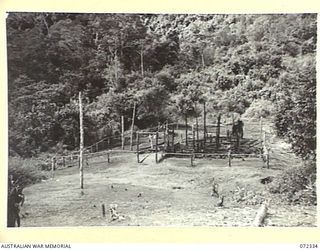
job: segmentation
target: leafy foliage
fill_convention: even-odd
[[[279,135],[289,139],[296,153],[306,158],[315,158],[316,73],[315,69],[316,29],[316,14],[272,15],[170,15],[34,13],[9,13],[7,21],[9,112],[9,144],[10,154],[28,157],[63,146],[72,149],[77,148],[79,127],[77,101],[78,91],[83,90],[85,97],[85,144],[89,145],[99,138],[119,132],[121,115],[125,116],[125,128],[128,129],[132,119],[133,108],[136,103],[136,125],[141,128],[155,125],[166,120],[184,119],[202,116],[201,106],[205,100],[210,114],[235,112],[251,116],[269,116],[274,118]]]

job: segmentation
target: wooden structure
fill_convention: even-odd
[[[85,188],[83,186],[83,152],[84,144],[83,127],[83,117],[82,100],[82,95],[80,90],[79,95],[79,104],[80,122],[80,145],[79,160],[80,178],[80,187],[81,189]]]
[[[235,123],[233,118],[228,124],[226,121],[222,122],[221,114],[218,114],[215,123],[209,123],[204,119],[205,124],[199,124],[197,117],[194,124],[189,124],[169,123],[159,124],[153,128],[149,128],[148,131],[139,131],[135,132],[135,143],[133,143],[133,132],[132,128],[134,123],[131,124],[130,147],[130,151],[124,150],[124,117],[121,118],[121,133],[118,138],[108,137],[90,146],[83,149],[84,155],[86,159],[100,155],[107,155],[109,163],[112,157],[119,152],[126,153],[130,152],[136,154],[137,163],[143,162],[141,154],[154,154],[155,163],[159,163],[163,158],[170,157],[189,157],[191,166],[195,166],[195,160],[202,158],[214,158],[227,159],[227,166],[231,167],[233,159],[242,158],[261,158],[263,163],[263,167],[270,168],[270,149],[267,144],[266,137],[263,127],[263,120],[260,119],[257,130],[258,134],[253,139],[248,137],[240,138],[238,133],[232,134],[232,127]],[[52,159],[52,171],[56,170],[56,163],[64,167],[74,161],[81,163],[79,151],[71,154]],[[117,146],[113,142],[121,142]],[[206,108],[204,103],[204,112]]]

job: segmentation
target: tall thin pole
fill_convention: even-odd
[[[123,151],[124,149],[124,116],[121,116],[121,140],[122,146],[121,147]]]
[[[136,141],[137,145],[136,146],[136,150],[137,162],[140,163],[139,158],[139,134],[137,131],[136,136]]]
[[[136,106],[136,102],[134,102],[133,114],[132,119],[131,132],[130,145],[130,149],[132,152],[133,146],[133,133],[135,118]]]
[[[83,117],[82,100],[82,94],[80,90],[79,95],[79,105],[80,123],[80,150],[79,154],[80,174],[80,188],[83,189],[83,148],[84,144],[83,129]]]
[[[195,147],[195,135],[194,124],[192,124],[192,149],[194,153]]]
[[[158,142],[159,132],[156,132],[156,136],[155,149],[155,162],[158,163]]]
[[[175,130],[173,125],[172,127],[172,148],[174,153],[175,151],[175,142],[174,144]]]
[[[188,145],[188,126],[187,115],[185,115],[185,145]]]
[[[196,117],[196,137],[197,143],[199,140],[199,130],[198,117]]]
[[[141,76],[144,77],[144,61],[143,58],[144,60],[143,55],[144,47],[142,43],[142,48],[140,53],[141,65]]]
[[[263,131],[262,120],[262,116],[260,116],[260,134],[261,148],[263,145],[263,133],[262,135]]]
[[[204,144],[206,141],[206,104],[204,101],[203,106],[203,116],[204,122],[203,120],[204,132],[203,131],[204,134],[203,138],[204,140]]]
[[[220,113],[218,114],[217,123],[216,138],[216,148],[218,149],[220,146],[220,131],[221,119],[221,115]]]

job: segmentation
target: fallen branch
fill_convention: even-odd
[[[267,206],[264,202],[259,209],[255,218],[253,222],[253,226],[258,227],[259,227],[263,226],[265,218],[266,218],[267,214]]]

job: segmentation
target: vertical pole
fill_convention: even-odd
[[[164,142],[166,146],[166,150],[169,146],[169,133],[168,122],[166,122],[165,133],[166,137],[164,138]]]
[[[191,166],[194,166],[194,158],[195,144],[195,135],[194,126],[192,123],[192,147],[191,162]]]
[[[80,170],[80,188],[83,189],[83,148],[84,144],[83,129],[83,117],[82,100],[82,94],[80,90],[79,95],[79,104],[80,122],[80,152],[79,156]]]
[[[144,48],[142,43],[142,48],[140,53],[141,65],[141,76],[144,77],[144,65],[143,58],[143,54]]]
[[[107,162],[110,163],[110,152],[108,152],[107,155]]]
[[[102,215],[104,218],[106,214],[105,211],[105,206],[106,205],[102,204]]]
[[[228,166],[231,167],[231,146],[229,146],[228,149]]]
[[[136,135],[136,142],[137,146],[136,144],[136,150],[137,162],[140,163],[139,158],[139,132],[137,132]]]
[[[124,116],[121,116],[121,149],[124,150]]]
[[[204,132],[203,139],[205,145],[206,139],[206,104],[204,101],[203,106],[203,120],[204,118],[203,123],[203,127],[204,125],[203,130],[204,128],[203,134]]]
[[[194,159],[194,153],[192,151],[191,156],[191,165],[193,168],[194,165],[194,161],[193,163]]]
[[[192,146],[193,152],[195,149],[195,135],[194,126],[192,123]]]
[[[199,150],[199,130],[198,117],[196,117],[196,138],[197,146],[197,150]]]
[[[159,133],[157,132],[156,131],[156,135],[155,150],[155,162],[158,163],[158,137]]]
[[[175,151],[175,142],[174,144],[175,130],[173,125],[172,127],[172,148],[174,153]]]
[[[217,119],[217,123],[216,138],[216,148],[218,149],[220,146],[220,128],[221,118],[221,114],[219,114]]]
[[[187,147],[188,143],[188,126],[187,115],[185,115],[185,144]]]
[[[52,172],[52,175],[54,175],[54,173],[56,166],[55,167],[56,163],[56,160],[54,156],[52,159],[52,170],[51,168]]]
[[[263,145],[262,146],[263,143],[263,139],[262,134],[263,130],[262,123],[262,116],[260,116],[260,123],[259,121],[260,125],[260,134],[261,148]]]
[[[270,166],[269,163],[269,158],[270,160],[269,155],[269,148],[267,148],[267,166],[268,170]]]
[[[133,146],[133,134],[134,124],[135,118],[136,106],[136,102],[134,102],[133,114],[132,119],[131,132],[130,145],[130,149],[132,152]]]
[[[65,164],[66,166],[65,161],[65,157],[63,156],[62,158],[63,162],[63,166],[65,169]]]

